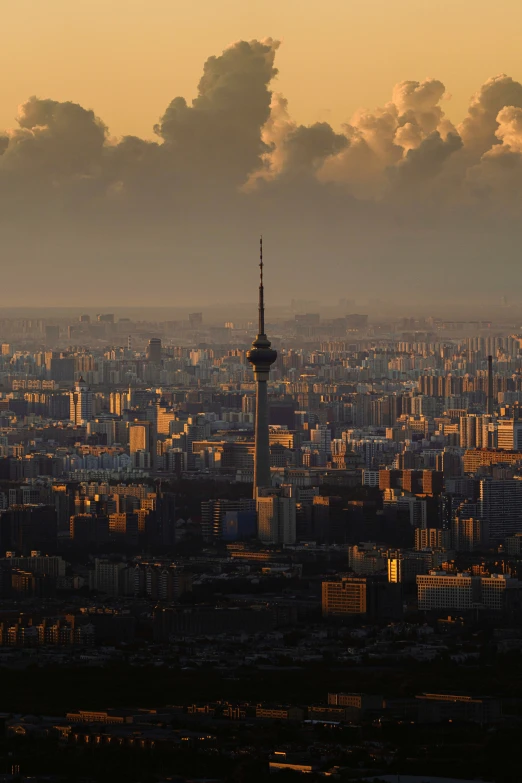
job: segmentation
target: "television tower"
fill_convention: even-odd
[[[254,471],[253,494],[256,499],[260,488],[271,486],[269,438],[268,413],[268,398],[267,385],[271,365],[276,361],[277,352],[271,348],[271,344],[265,333],[264,306],[263,261],[263,245],[261,236],[260,241],[260,252],[259,317],[258,334],[247,354],[248,361],[252,363],[256,385],[255,451],[254,462]]]

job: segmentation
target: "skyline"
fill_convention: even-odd
[[[0,673],[2,684],[0,783],[246,783],[296,782],[424,781],[512,783],[521,779],[517,743],[522,700],[522,84],[521,1],[321,0],[19,0],[4,6],[0,31],[0,259]]]

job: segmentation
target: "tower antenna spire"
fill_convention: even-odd
[[[261,234],[260,239],[260,261],[259,265],[260,271],[259,300],[259,321],[258,332],[261,336],[265,334],[264,302],[263,268],[264,267],[263,258],[263,240]]]

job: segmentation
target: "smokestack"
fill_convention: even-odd
[[[493,414],[493,382],[492,355],[488,355],[488,380],[487,403],[487,414],[492,417]]]

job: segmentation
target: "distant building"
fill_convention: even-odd
[[[470,610],[474,608],[483,608],[495,611],[504,611],[519,605],[522,600],[522,582],[503,574],[493,574],[489,576],[473,576],[468,573],[449,574],[443,571],[432,571],[427,575],[417,575],[418,601],[419,609],[424,611],[429,610],[441,610],[452,609],[462,611]]]
[[[258,522],[258,538],[265,543],[280,544],[291,544],[296,542],[296,501],[294,497],[284,497],[273,494],[266,496],[258,496],[256,503]]]
[[[122,590],[122,584],[123,572],[126,567],[126,563],[120,562],[113,562],[107,559],[96,558],[94,571],[92,575],[90,587],[95,590],[113,596],[117,596],[121,594]]]
[[[418,723],[439,723],[449,721],[460,721],[468,723],[477,723],[482,725],[496,723],[502,719],[502,705],[500,699],[490,697],[440,693],[423,693],[415,697],[418,702]]]
[[[489,526],[489,541],[494,542],[500,542],[506,537],[522,531],[522,480],[514,479],[495,479],[488,477],[480,481],[478,511],[478,516]]]
[[[48,347],[54,347],[59,341],[60,335],[60,331],[59,326],[55,325],[45,325],[45,342]]]
[[[161,364],[162,352],[162,344],[160,338],[150,338],[147,348],[147,360],[152,363],[157,364]]]
[[[365,615],[369,617],[390,618],[399,618],[402,614],[402,606],[400,589],[399,585],[388,583],[386,575],[373,575],[369,576],[344,576],[337,580],[322,582],[322,612],[324,617],[340,617],[354,615]]]
[[[76,425],[80,425],[85,424],[93,418],[93,395],[87,384],[81,376],[70,393],[70,419]]]
[[[502,450],[515,451],[522,449],[522,422],[517,419],[509,419],[505,420],[499,419],[497,422],[497,427],[498,449]]]
[[[188,317],[189,321],[189,325],[191,329],[193,329],[201,327],[203,323],[203,317],[202,313],[190,313]]]
[[[322,582],[322,611],[324,616],[339,615],[361,615],[366,613],[367,609],[367,581],[366,577],[344,577],[337,581]]]

